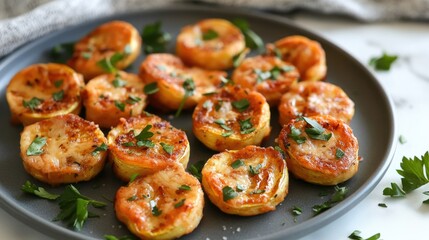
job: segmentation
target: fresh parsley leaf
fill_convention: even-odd
[[[382,234],[378,233],[368,238],[365,239],[359,235],[362,233],[358,230],[355,230],[353,233],[348,236],[349,239],[356,240],[376,240],[380,239],[381,235]]]
[[[185,92],[183,97],[178,108],[176,113],[175,116],[176,117],[180,116],[180,114],[185,103],[188,97],[194,95],[194,91],[196,86],[192,78],[189,78],[185,80],[182,86]]]
[[[240,133],[243,134],[247,134],[251,133],[256,130],[255,129],[252,124],[251,122],[251,118],[250,117],[244,120],[239,120],[240,128]]]
[[[36,136],[35,138],[29,146],[26,152],[27,156],[33,156],[40,155],[44,152],[42,148],[45,146],[47,139],[44,137],[40,137]]]
[[[242,99],[241,99],[237,101],[235,101],[231,103],[233,107],[239,111],[239,112],[243,112],[243,111],[247,110],[250,105],[250,101],[249,103],[248,99],[244,98]]]
[[[256,74],[257,78],[257,82],[258,84],[270,78],[271,77],[271,73],[268,71],[263,71],[259,69],[254,69],[254,73]]]
[[[228,85],[234,85],[234,82],[230,79],[226,78],[222,76],[220,78],[221,82],[221,86],[219,87],[222,87]]]
[[[115,100],[114,103],[116,107],[117,108],[121,111],[124,112],[125,110],[125,103],[121,102],[117,100]]]
[[[261,170],[262,166],[261,164],[257,164],[256,166],[249,165],[249,172],[251,176],[252,176],[256,175],[260,173],[260,168]]]
[[[150,140],[141,140],[137,141],[136,145],[139,147],[145,147],[152,148],[156,145]]]
[[[36,196],[50,200],[55,200],[60,196],[56,194],[52,194],[48,192],[43,188],[36,185],[27,180],[23,186],[22,184],[21,190],[24,192],[36,195]]]
[[[400,134],[399,139],[400,144],[405,144],[407,141],[403,135],[401,135]]]
[[[154,133],[149,131],[152,127],[152,125],[148,124],[150,125],[145,126],[141,132],[137,135],[135,137],[136,140],[141,141],[146,140],[150,138],[154,135]]]
[[[312,207],[313,212],[317,215],[329,209],[337,203],[343,200],[346,196],[348,192],[348,189],[345,187],[341,187],[335,186],[334,191],[335,189],[335,191],[329,200],[319,205],[316,205]]]
[[[247,189],[243,186],[239,184],[237,184],[236,187],[236,191],[238,192],[242,192]]]
[[[53,47],[50,52],[49,55],[51,61],[54,62],[60,63],[64,63],[73,56],[74,48],[75,43],[73,42],[68,42],[70,43],[65,43],[59,44]]]
[[[231,167],[234,169],[236,169],[240,167],[245,165],[244,161],[242,159],[238,159],[231,163]]]
[[[92,52],[82,52],[81,55],[84,59],[89,60],[92,56]]]
[[[295,206],[294,206],[291,211],[293,216],[297,216],[302,214],[302,208]]]
[[[55,87],[58,88],[62,86],[64,80],[63,79],[59,79],[55,81],[54,84]]]
[[[419,159],[418,157],[414,157],[414,159],[403,157],[402,161],[400,165],[401,169],[396,171],[402,176],[401,182],[403,190],[407,193],[412,191],[428,183],[429,183],[429,152],[427,152]]]
[[[391,183],[391,188],[387,187],[383,190],[383,195],[393,197],[405,197],[406,193],[395,183]]]
[[[335,155],[337,159],[341,159],[345,154],[343,150],[339,148],[337,148],[336,151]]]
[[[229,132],[224,132],[220,135],[223,137],[228,137],[232,135],[234,133],[231,131],[227,131]]]
[[[218,124],[220,127],[227,131],[231,131],[231,128],[227,126],[225,120],[221,118],[219,119],[214,120],[214,123]]]
[[[244,59],[248,51],[247,49],[243,49],[243,50],[233,56],[232,61],[233,63],[233,67],[238,67]]]
[[[143,48],[143,49],[146,55],[147,54],[163,52],[166,50],[166,46],[169,42],[171,39],[171,37],[169,33],[162,31],[162,23],[158,20],[157,22],[150,24],[144,26],[141,36],[142,36]]]
[[[122,143],[122,146],[129,147],[134,147],[136,144],[133,142],[124,142],[126,143]]]
[[[205,42],[206,41],[218,38],[218,36],[219,36],[217,32],[211,29],[208,30],[202,34],[202,38]]]
[[[175,146],[171,145],[161,142],[160,144],[165,152],[166,152],[170,155],[173,153],[174,147]]]
[[[184,205],[186,199],[183,199],[181,200],[174,205],[175,208],[178,208]]]
[[[151,95],[156,93],[160,90],[159,89],[157,85],[157,82],[151,82],[153,83],[146,84],[144,87],[144,93],[148,95]]]
[[[43,103],[44,100],[36,97],[34,97],[28,101],[23,100],[23,105],[26,109],[27,108],[31,109],[31,111],[35,111],[33,110],[39,106],[39,105]]]
[[[246,46],[250,48],[251,49],[256,49],[260,52],[262,52],[264,48],[264,44],[262,39],[254,32],[250,29],[249,25],[246,20],[237,18],[239,19],[233,19],[232,23],[240,29],[243,34],[245,38]]]
[[[204,161],[199,161],[194,164],[192,164],[188,167],[188,171],[194,176],[201,181],[202,177],[202,176],[201,172],[203,167],[204,167],[205,163]]]
[[[280,148],[282,147],[279,146],[275,146],[274,149],[279,152],[282,156],[284,159],[286,156],[286,154],[284,150]]]
[[[59,205],[61,210],[54,220],[55,221],[61,220],[66,222],[77,230],[79,231],[82,229],[83,225],[89,216],[94,216],[88,212],[88,206],[92,206],[98,208],[104,207],[107,205],[104,203],[99,201],[93,200],[83,195],[72,185],[68,185],[58,199],[59,201]]]
[[[130,177],[129,183],[133,182],[139,175],[139,173],[133,173]]]
[[[127,82],[125,80],[121,79],[119,74],[116,74],[115,77],[116,78],[112,81],[112,85],[116,88],[123,87],[125,86]]]
[[[378,206],[380,207],[387,208],[387,205],[384,203],[379,203]]]
[[[209,110],[210,112],[210,110],[213,106],[213,102],[209,100],[206,100],[203,104],[202,106],[203,108]]]
[[[126,103],[130,104],[130,105],[138,103],[140,100],[141,102],[141,98],[140,98],[136,96],[130,96],[132,95],[128,96],[127,101],[126,99]]]
[[[369,65],[373,66],[376,69],[374,70],[382,71],[386,71],[390,70],[391,66],[398,58],[398,56],[396,55],[390,55],[386,53],[383,53],[382,56],[370,58]]]
[[[318,122],[310,118],[304,117],[302,117],[306,123],[310,125],[312,127],[310,128],[306,128],[305,131],[309,137],[313,139],[327,141],[331,138],[332,134],[333,133],[325,134],[324,135],[325,130]]]
[[[290,134],[289,132],[288,137],[292,138],[297,144],[301,144],[305,143],[306,139],[306,137],[304,136],[299,136],[301,135],[301,131],[292,125],[291,124],[290,130]]]
[[[93,156],[97,155],[100,151],[107,151],[108,147],[108,145],[103,142],[100,146],[98,146],[93,150],[92,154]]]
[[[124,58],[124,53],[116,53],[109,57],[107,57],[97,62],[97,64],[104,72],[109,73],[115,73],[119,70],[117,69],[116,68],[116,64]]]
[[[237,192],[232,188],[228,186],[224,186],[226,187],[223,187],[222,191],[223,195],[223,201],[225,201],[225,202],[238,196]]]
[[[182,185],[177,189],[187,191],[191,190],[191,187],[187,185]]]
[[[53,100],[58,102],[59,101],[63,100],[64,96],[64,91],[62,90],[59,91],[52,94],[52,96]]]
[[[150,203],[152,214],[154,216],[158,216],[162,214],[162,210],[159,210],[157,206],[156,207],[156,202],[153,200],[151,200]]]

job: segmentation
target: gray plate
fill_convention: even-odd
[[[323,187],[310,184],[291,178],[289,195],[276,211],[253,217],[241,217],[224,214],[206,199],[203,220],[195,231],[182,239],[219,239],[225,236],[229,239],[292,239],[306,234],[329,223],[349,210],[370,193],[383,176],[393,156],[394,150],[395,129],[392,104],[382,88],[376,80],[358,61],[336,46],[321,37],[300,28],[283,18],[266,14],[211,7],[189,6],[177,6],[105,18],[66,29],[44,37],[21,48],[6,58],[0,65],[0,124],[2,131],[0,138],[0,202],[2,207],[14,216],[34,228],[59,239],[75,239],[102,238],[106,234],[112,234],[117,236],[130,235],[124,226],[116,220],[111,201],[105,210],[95,210],[101,218],[89,219],[81,232],[75,232],[60,222],[51,222],[59,211],[58,204],[21,193],[20,187],[26,180],[30,180],[56,193],[61,193],[63,187],[53,188],[37,182],[24,171],[19,155],[19,134],[22,128],[10,124],[10,114],[5,98],[5,89],[10,79],[16,72],[30,64],[48,62],[47,52],[56,44],[78,40],[90,30],[104,22],[116,19],[128,21],[140,29],[146,24],[161,20],[165,30],[175,36],[183,26],[205,18],[218,18],[233,19],[237,17],[247,19],[252,29],[269,42],[294,34],[304,35],[320,42],[327,53],[328,74],[327,80],[342,87],[356,103],[356,113],[351,125],[360,143],[360,154],[363,158],[358,174],[347,182],[341,185],[349,187],[349,194],[346,199],[329,210],[315,217],[311,206],[325,202],[329,197],[319,197],[321,192],[333,192],[333,187]],[[112,200],[117,189],[122,184],[113,175],[109,164],[100,175],[91,182],[75,184],[82,193],[99,200],[107,199]],[[213,154],[193,137],[190,118],[192,113],[185,113],[178,119],[171,120],[173,125],[186,131],[191,143],[191,163],[207,159]],[[279,134],[278,111],[273,110],[272,122],[273,130],[269,141],[265,145],[273,145],[273,139]],[[303,214],[297,217],[295,223],[290,211],[294,205],[303,208]],[[131,68],[134,73],[143,59],[143,55]],[[175,43],[170,43],[169,50],[173,52]]]

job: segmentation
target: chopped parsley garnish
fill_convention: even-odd
[[[380,207],[387,208],[387,205],[384,203],[379,203],[378,206]]]
[[[121,102],[117,100],[115,100],[114,103],[117,108],[121,111],[124,112],[125,110],[125,103]]]
[[[347,237],[350,239],[355,240],[376,240],[380,239],[381,235],[380,233],[375,234],[372,236],[368,238],[364,239],[364,238],[360,236],[361,232],[362,231],[356,230],[355,231]]]
[[[135,145],[135,143],[133,142],[126,142],[121,144],[123,145],[121,146],[130,147],[134,147]]]
[[[239,19],[233,19],[232,23],[240,29],[243,34],[245,38],[246,46],[250,48],[251,49],[256,49],[260,52],[262,52],[264,48],[264,44],[262,39],[254,32],[250,29],[249,25],[246,20],[237,18]]]
[[[207,100],[203,103],[202,107],[205,109],[210,110],[213,106],[213,105],[212,101],[208,100]]]
[[[223,195],[223,201],[225,201],[225,202],[238,196],[237,192],[232,188],[228,186],[224,186],[226,187],[223,187],[222,191]]]
[[[91,58],[92,56],[92,52],[82,52],[81,55],[83,58],[87,60]]]
[[[55,200],[61,195],[53,194],[52,194],[48,192],[43,188],[36,185],[27,180],[23,186],[22,184],[21,190],[24,192],[28,193],[33,194],[41,198],[44,198],[50,200]]]
[[[129,201],[133,201],[137,200],[137,196],[135,195],[134,195],[130,197],[126,200]]]
[[[284,159],[286,156],[286,154],[284,150],[280,148],[282,147],[279,146],[275,146],[274,149],[279,152],[282,156]]]
[[[251,176],[252,176],[256,175],[260,173],[260,168],[261,170],[262,166],[261,164],[257,164],[256,166],[249,165],[249,172]]]
[[[229,132],[224,132],[220,135],[223,137],[228,137],[232,135],[234,133],[231,131],[227,131]]]
[[[107,205],[104,203],[99,201],[93,200],[83,195],[72,185],[68,185],[64,191],[58,199],[61,211],[56,217],[53,221],[61,220],[66,222],[74,227],[74,229],[80,231],[88,217],[95,217],[96,215],[88,211],[88,206],[92,206],[98,208],[104,207]]]
[[[227,126],[225,120],[221,118],[219,119],[214,120],[214,123],[218,124],[220,127],[227,131],[231,131],[231,128]]]
[[[257,78],[257,83],[260,83],[270,78],[271,77],[271,73],[268,71],[262,71],[259,69],[254,69],[254,73],[256,74]]]
[[[156,207],[156,202],[153,200],[151,200],[150,203],[152,214],[154,216],[158,216],[162,214],[162,211],[158,209],[157,205]]]
[[[64,91],[62,90],[59,91],[52,94],[52,96],[53,100],[57,102],[63,100],[64,96]]]
[[[302,208],[295,206],[294,206],[291,211],[293,216],[297,216],[302,214]]]
[[[131,104],[131,105],[139,102],[140,100],[141,102],[141,98],[134,96],[130,96],[132,95],[128,96],[127,101],[126,99],[126,103]]]
[[[383,191],[383,195],[393,197],[405,197],[406,193],[406,192],[401,189],[396,183],[391,183],[391,187],[386,187]]]
[[[242,120],[239,120],[240,128],[240,133],[243,134],[247,134],[251,133],[256,130],[255,129],[252,124],[251,122],[251,118],[250,117],[246,119],[241,121]]]
[[[221,86],[219,87],[222,87],[228,85],[234,85],[234,82],[230,79],[226,78],[223,76],[220,77],[221,82]]]
[[[206,41],[218,38],[218,36],[219,36],[217,32],[211,29],[208,30],[202,34],[202,38],[205,42]]]
[[[243,112],[243,111],[247,110],[250,105],[250,101],[249,103],[248,99],[244,98],[242,99],[241,99],[237,101],[235,101],[231,103],[233,107],[239,111],[239,112]]]
[[[151,138],[154,134],[154,133],[149,131],[152,127],[152,125],[148,124],[137,136],[136,134],[135,138],[137,141],[136,145],[140,147],[144,147],[142,146],[149,147],[153,147],[156,145],[150,140],[147,139]]]
[[[133,182],[139,175],[138,173],[135,173],[131,175],[130,178],[129,183]]]
[[[97,64],[104,72],[109,73],[114,73],[118,71],[116,68],[116,64],[124,58],[124,53],[116,53],[109,57],[105,58],[97,62]]]
[[[203,161],[199,161],[194,164],[193,164],[188,167],[188,171],[194,176],[201,181],[202,177],[202,176],[201,172],[204,166],[205,162]]]
[[[169,33],[162,31],[161,26],[162,28],[162,23],[160,21],[150,24],[144,26],[141,36],[142,36],[143,48],[145,54],[147,54],[163,52],[166,50],[166,46],[171,39],[171,37]]]
[[[187,191],[191,190],[191,187],[187,185],[182,185],[177,189]]]
[[[236,169],[240,167],[245,165],[244,161],[242,159],[238,159],[231,163],[231,167],[234,169]]]
[[[233,64],[233,67],[238,67],[244,59],[247,52],[248,52],[247,49],[244,49],[238,53],[237,54],[233,56],[232,60]]]
[[[306,137],[305,136],[301,136],[301,131],[292,125],[291,124],[290,130],[290,134],[289,132],[288,137],[292,138],[297,144],[301,144],[305,143],[306,139]]]
[[[325,134],[324,135],[325,130],[318,122],[310,118],[304,117],[302,117],[306,123],[310,125],[311,126],[310,128],[306,128],[305,131],[309,137],[313,139],[327,141],[331,138],[332,134],[333,133]]]
[[[237,184],[236,187],[236,191],[239,192],[243,192],[245,189],[246,191],[245,187],[239,184]]]
[[[46,142],[47,139],[44,137],[40,137],[36,136],[35,138],[29,146],[26,152],[27,156],[33,156],[40,155],[44,152],[42,148],[45,146]]]
[[[349,190],[345,187],[341,187],[335,186],[335,191],[334,193],[329,200],[319,205],[316,205],[312,207],[313,212],[317,215],[329,209],[337,203],[341,201],[345,198],[348,191]]]
[[[119,74],[117,74],[116,73],[115,78],[112,82],[112,85],[116,88],[122,87],[126,85],[127,82],[125,80],[121,79]]]
[[[58,79],[60,80],[56,80],[54,83],[54,86],[57,88],[61,87],[64,81],[63,79]]]
[[[93,150],[92,154],[93,156],[97,155],[100,151],[107,151],[108,147],[108,145],[103,142],[100,146],[98,146]]]
[[[383,53],[383,55],[379,57],[374,57],[370,59],[369,64],[375,68],[375,70],[382,71],[386,71],[390,70],[391,66],[398,58],[398,56],[396,55],[390,55],[386,53]]]
[[[181,200],[174,205],[175,208],[178,208],[184,205],[186,199],[183,199]]]
[[[166,152],[170,155],[173,153],[174,147],[175,146],[171,145],[161,142],[160,144],[165,152]]]
[[[275,47],[274,47],[273,51],[275,56],[280,59],[282,59],[282,54],[279,48]]]
[[[144,86],[144,93],[148,95],[154,94],[159,91],[159,89],[157,85],[157,82],[154,82],[150,83]]]
[[[195,85],[195,84],[192,78],[189,78],[184,81],[183,85],[182,85],[185,92],[183,98],[180,103],[179,108],[178,108],[176,113],[175,116],[176,117],[180,116],[180,114],[185,103],[188,97],[194,95]]]
[[[59,44],[55,46],[51,49],[50,54],[49,53],[50,58],[53,62],[64,63],[69,59],[72,57],[74,50],[74,42],[69,42],[71,43],[65,43]]]
[[[336,151],[335,155],[337,159],[341,159],[345,154],[343,150],[339,148],[337,148]]]
[[[400,135],[399,137],[399,141],[401,144],[405,144],[407,141],[403,135]]]
[[[23,105],[26,109],[27,108],[31,109],[31,111],[35,111],[33,110],[39,106],[39,105],[43,103],[44,100],[36,97],[34,97],[28,101],[23,100]]]

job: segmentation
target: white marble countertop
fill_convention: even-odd
[[[319,240],[344,239],[355,230],[361,230],[362,236],[366,238],[380,232],[382,239],[388,240],[403,239],[423,239],[427,234],[427,225],[429,221],[429,205],[425,205],[421,202],[429,197],[422,194],[425,190],[429,190],[429,186],[425,186],[413,192],[402,199],[394,199],[383,197],[382,190],[393,182],[400,183],[400,177],[396,172],[403,156],[411,157],[423,155],[429,148],[427,137],[429,133],[429,129],[426,125],[429,121],[429,72],[426,68],[429,63],[429,26],[427,22],[362,23],[346,18],[335,16],[324,16],[305,13],[292,14],[293,20],[299,25],[318,33],[343,48],[366,66],[371,57],[380,55],[383,50],[389,53],[398,55],[399,59],[388,72],[373,72],[394,102],[396,110],[396,126],[398,135],[403,135],[407,141],[405,144],[398,144],[395,156],[389,170],[371,194],[346,214],[331,223],[312,233],[302,238],[302,240]],[[0,239],[50,239],[44,235],[18,221],[0,209]],[[386,203],[389,207],[383,209],[377,205],[382,202]]]

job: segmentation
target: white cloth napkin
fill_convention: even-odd
[[[188,0],[0,0],[0,57],[9,53],[23,44],[53,31],[100,17],[114,14],[152,8],[171,4],[175,2],[197,2]],[[301,9],[324,13],[333,13],[349,15],[361,20],[368,21],[400,19],[429,19],[429,0],[198,0],[202,2],[237,7],[248,7],[265,10],[270,10],[285,14],[292,10]]]

